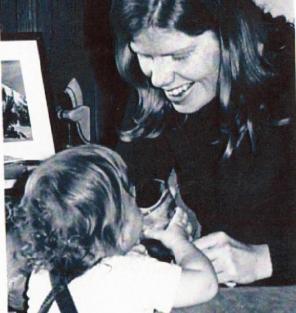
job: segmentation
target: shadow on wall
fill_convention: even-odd
[[[94,69],[96,79],[101,90],[102,112],[102,136],[100,142],[110,147],[114,147],[118,140],[118,133],[124,113],[129,91],[128,87],[120,77],[117,71],[114,56],[113,40],[109,17],[109,13],[111,2],[110,0],[102,1],[90,0],[85,3],[85,23],[84,27],[85,31],[85,45],[90,52],[91,63]]]

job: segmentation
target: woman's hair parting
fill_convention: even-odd
[[[96,145],[86,145],[68,149],[59,153],[45,161],[32,172],[25,187],[25,193],[14,218],[20,229],[22,240],[25,244],[21,253],[27,259],[29,268],[38,268],[43,267],[50,269],[54,268],[69,276],[76,276],[89,268],[103,257],[112,253],[112,249],[117,249],[118,234],[124,221],[124,213],[125,197],[132,190],[128,180],[126,165],[117,153],[105,147]]]
[[[254,108],[260,104],[265,84],[275,75],[270,56],[263,52],[263,44],[267,41],[268,30],[273,20],[271,16],[266,14],[250,0],[133,0],[113,0],[111,11],[111,20],[114,32],[116,61],[119,72],[123,78],[136,88],[138,95],[138,102],[133,114],[133,127],[120,133],[123,141],[130,141],[139,137],[154,137],[160,134],[164,125],[164,118],[171,107],[161,90],[154,88],[140,70],[136,56],[130,49],[129,44],[138,33],[150,27],[155,27],[181,31],[190,36],[198,35],[207,30],[214,31],[219,41],[220,47],[220,72],[218,82],[218,97],[220,101],[221,123],[221,131],[228,133],[231,150],[239,141],[240,132],[247,128],[252,134],[252,120]]]

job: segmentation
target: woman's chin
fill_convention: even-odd
[[[195,101],[195,103],[191,103],[193,104],[186,102],[176,103],[172,102],[172,105],[175,110],[176,111],[183,114],[192,114],[199,111],[200,109],[210,102],[211,101]]]
[[[210,102],[215,97],[215,93],[210,92],[206,90],[202,84],[195,84],[194,89],[186,98],[181,101],[172,101],[172,105],[177,112],[184,114],[192,114],[199,111],[199,110]]]

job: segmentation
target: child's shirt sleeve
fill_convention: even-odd
[[[155,309],[161,312],[166,313],[170,312],[173,306],[181,274],[181,268],[177,265],[161,262],[147,256],[116,256],[107,258],[79,277],[75,278],[68,286],[77,309],[79,313],[99,312],[102,313],[153,313]],[[41,304],[51,289],[48,272],[42,271],[35,274],[33,274],[29,282],[29,289],[27,294],[29,298],[29,313],[37,313]],[[55,313],[59,312],[58,308],[55,302],[54,302],[48,313]]]
[[[116,265],[117,261],[119,266],[114,266],[114,273],[120,281],[126,281],[125,286],[122,291],[124,294],[125,299],[130,299],[135,303],[131,304],[139,310],[135,312],[148,311],[155,309],[163,313],[170,312],[173,307],[182,271],[180,267],[176,265],[158,261],[158,260],[145,256],[126,256],[124,257],[120,257],[112,258],[112,265]],[[117,267],[119,272],[115,273]]]

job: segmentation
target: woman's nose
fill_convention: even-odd
[[[174,72],[170,65],[166,62],[164,62],[161,60],[154,59],[153,66],[151,74],[151,82],[154,87],[161,88],[170,84],[174,79]]]

